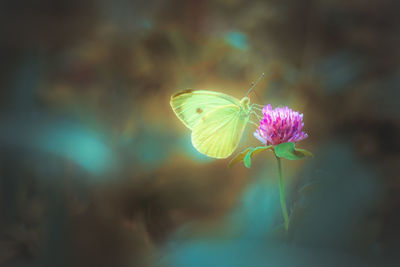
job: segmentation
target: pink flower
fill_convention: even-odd
[[[305,125],[302,121],[303,115],[296,111],[294,111],[286,106],[282,108],[278,108],[272,109],[270,104],[269,104],[263,108],[263,118],[260,122],[260,127],[254,132],[254,136],[263,143],[267,145],[276,145],[287,142],[298,142],[308,137],[307,133],[303,132],[301,128]]]

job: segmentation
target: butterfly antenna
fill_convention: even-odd
[[[248,91],[246,95],[247,96],[248,96],[258,83],[264,76],[264,73],[262,73],[259,77],[255,83],[253,82],[251,87]]]

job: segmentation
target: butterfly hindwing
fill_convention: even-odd
[[[225,158],[231,155],[238,145],[249,118],[248,114],[243,111],[239,105],[230,105],[222,106],[208,113],[203,117],[200,120],[194,127],[192,131],[192,144],[198,151],[208,156],[215,158]]]
[[[170,103],[173,110],[177,116],[189,129],[193,129],[196,124],[205,116],[209,113],[220,107],[228,105],[234,105],[239,106],[241,101],[229,95],[217,92],[202,90],[185,90],[172,95]]]

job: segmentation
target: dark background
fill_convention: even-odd
[[[2,0],[0,8],[0,266],[184,266],[399,266],[400,232],[400,114],[400,3],[394,0],[249,1],[239,0],[77,1],[20,1]],[[287,105],[304,113],[305,130],[311,136],[297,145],[313,152],[316,157],[300,161],[283,161],[283,168],[292,225],[287,236],[283,233],[275,161],[270,153],[258,154],[250,170],[238,165],[231,169],[226,168],[229,160],[212,160],[198,153],[190,144],[190,133],[174,115],[169,105],[170,95],[186,88],[220,91],[240,98],[263,71],[265,75],[250,100],[260,104]],[[255,128],[249,125],[237,152],[260,143],[251,135]]]

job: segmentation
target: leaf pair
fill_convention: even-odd
[[[295,147],[295,143],[291,142],[286,142],[288,143],[283,143],[275,146],[269,145],[271,146],[262,146],[254,148],[250,147],[236,155],[230,162],[228,166],[231,167],[238,163],[243,161],[245,167],[250,168],[251,166],[251,157],[256,154],[269,149],[273,150],[276,156],[280,158],[285,158],[291,160],[296,160],[305,158],[307,156],[313,156],[312,153],[304,149],[300,149]]]
[[[261,146],[253,148],[254,147],[250,147],[236,155],[230,162],[228,166],[231,167],[238,163],[243,161],[244,165],[248,168],[252,167],[251,166],[251,156],[259,153],[265,150],[270,149],[272,148],[271,144],[270,146]]]

